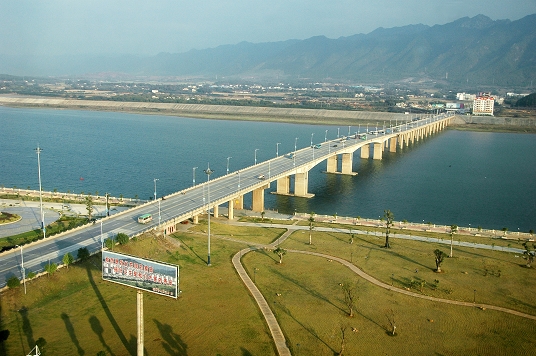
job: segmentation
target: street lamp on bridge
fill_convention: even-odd
[[[156,185],[156,181],[160,180],[156,178],[154,178],[154,198],[155,202],[157,198]]]
[[[313,139],[314,133],[312,133],[311,136],[311,143],[310,144],[312,148],[313,145]]]
[[[208,224],[208,250],[207,265],[211,267],[211,263],[210,242],[210,176],[214,171],[210,169],[209,164],[207,164],[207,169],[203,171],[207,174],[207,198],[208,202],[207,206]]]
[[[193,167],[193,186],[195,186],[195,172],[198,167]]]
[[[229,174],[229,160],[233,157],[227,157],[227,165],[226,174]]]
[[[254,157],[255,165],[257,165],[257,151],[260,150],[256,148],[254,153]]]
[[[327,136],[328,130],[325,130],[325,143],[327,140]]]
[[[276,157],[278,157],[278,148],[281,143],[276,143]]]

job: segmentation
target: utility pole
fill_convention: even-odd
[[[40,206],[41,222],[41,226],[43,233],[43,238],[46,238],[46,230],[45,226],[43,209],[42,194],[41,178],[40,167],[40,154],[42,150],[39,146],[35,149],[38,159],[38,172],[39,188]]]
[[[205,169],[204,171],[207,175],[207,196],[208,202],[207,206],[208,224],[208,250],[207,265],[211,267],[211,262],[210,241],[210,176],[214,171],[210,169],[209,165],[208,163],[206,171]]]

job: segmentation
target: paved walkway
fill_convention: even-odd
[[[291,356],[291,353],[288,347],[283,333],[268,303],[249,276],[241,263],[241,256],[258,248],[256,247],[250,247],[240,251],[233,256],[232,261],[234,267],[257,303],[265,319],[273,338],[277,351],[280,356]],[[269,245],[259,245],[259,247],[273,248],[279,243],[285,240],[294,230],[287,230],[277,241]]]
[[[268,303],[249,276],[241,263],[241,257],[249,252],[262,248],[274,248],[282,242],[295,231],[309,229],[307,226],[303,226],[263,223],[253,223],[229,221],[227,219],[226,224],[235,225],[265,227],[284,228],[288,230],[275,241],[268,245],[259,244],[243,249],[234,255],[232,259],[233,266],[257,303],[266,321],[271,333],[279,355],[286,356],[291,354],[286,342],[284,335]],[[536,316],[510,309],[487,304],[475,303],[458,301],[428,296],[395,287],[380,281],[364,272],[352,263],[341,258],[325,254],[307,251],[295,250],[290,249],[286,252],[305,254],[324,258],[339,262],[367,281],[382,288],[398,293],[427,300],[454,305],[473,307],[477,307],[483,310],[487,309],[499,311],[529,319],[536,320]],[[351,232],[347,229],[327,228],[322,228],[322,230],[347,233],[358,233],[358,229]],[[215,237],[238,242],[249,243],[249,242],[231,238],[214,236]]]
[[[505,308],[492,305],[458,301],[428,296],[420,294],[392,286],[383,282],[382,282],[367,274],[353,264],[343,259],[329,255],[307,251],[293,250],[286,250],[289,252],[298,253],[316,256],[329,259],[340,263],[351,269],[355,273],[366,280],[378,286],[388,290],[414,297],[448,304],[473,307],[478,307],[482,309],[486,309],[495,310],[534,320],[536,320],[536,316]]]

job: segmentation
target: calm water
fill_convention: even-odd
[[[193,179],[193,167],[199,167],[196,171],[196,182],[205,181],[207,177],[201,172],[208,164],[216,171],[212,178],[226,174],[227,156],[231,172],[253,164],[256,150],[258,162],[274,157],[278,141],[280,154],[293,151],[296,136],[299,148],[309,146],[312,133],[314,142],[324,141],[326,129],[331,140],[337,136],[337,126],[320,126],[192,119],[175,117],[84,111],[22,109],[0,107],[0,186],[38,189],[37,156],[34,150],[38,144],[42,148],[41,167],[43,190],[51,190],[119,195],[149,199],[154,193],[154,178],[158,178],[157,196],[165,195],[190,186]],[[525,134],[484,133],[447,130],[398,153],[385,153],[383,161],[361,160],[358,151],[354,156],[354,170],[360,173],[354,177],[323,174],[325,161],[311,170],[308,191],[317,195],[311,199],[284,197],[266,194],[266,207],[288,213],[295,211],[344,216],[376,218],[386,209],[393,211],[397,220],[478,226],[497,229],[508,227],[510,231],[536,229],[536,135]],[[348,134],[348,126],[341,126],[340,134]],[[246,197],[246,206],[251,199]]]

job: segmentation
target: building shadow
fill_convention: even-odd
[[[69,316],[65,313],[61,313],[61,317],[65,324],[66,329],[74,345],[76,346],[78,355],[82,356],[83,354],[84,356],[85,352],[81,347],[75,333],[74,328],[74,327],[71,322]]]
[[[91,271],[90,263],[86,263],[86,270],[88,275],[88,279],[102,307],[102,309],[105,313],[108,319],[125,348],[130,354],[134,356],[136,353],[136,348],[132,349],[127,339],[118,324],[110,310],[109,307],[103,297],[94,280]]]
[[[163,339],[162,344],[163,347],[169,355],[178,356],[187,356],[187,346],[178,334],[173,333],[171,325],[161,323],[157,320],[153,319]]]
[[[98,336],[99,340],[104,347],[105,347],[107,351],[110,355],[114,356],[114,354],[109,346],[108,346],[103,337],[104,330],[99,320],[96,316],[92,316],[89,318],[89,322],[94,333]]]

